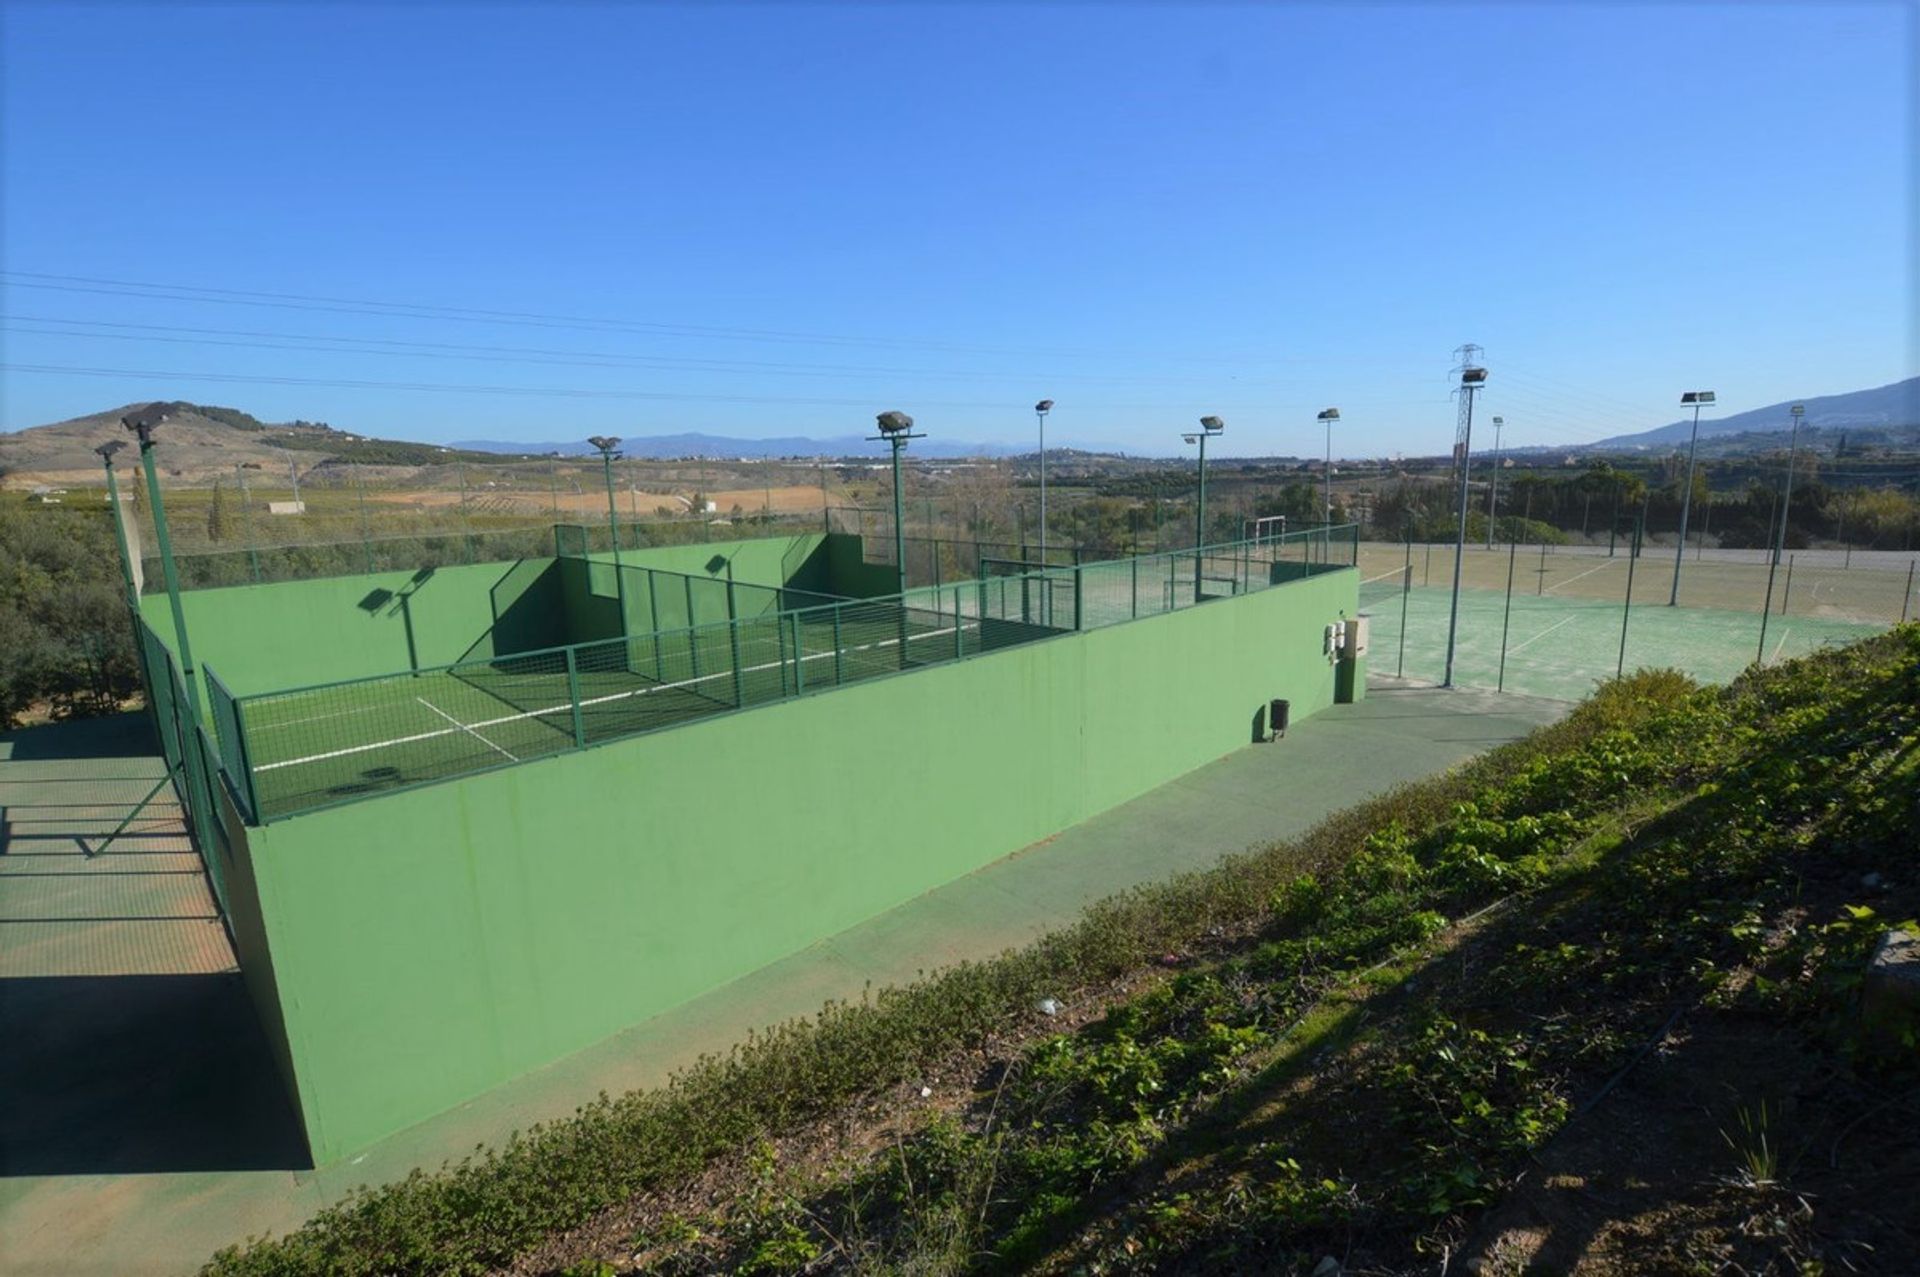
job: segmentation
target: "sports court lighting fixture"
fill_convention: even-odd
[[[892,450],[892,465],[895,543],[899,594],[904,595],[907,589],[907,568],[905,552],[903,491],[901,481],[901,450],[909,439],[926,437],[913,433],[914,419],[908,414],[894,409],[877,414],[876,419],[879,434],[868,439],[888,443]],[[904,607],[903,603],[901,658],[905,663],[904,622]]]
[[[1699,416],[1702,407],[1716,404],[1716,393],[1712,390],[1683,392],[1680,406],[1693,408],[1693,418],[1688,457],[1688,464],[1684,490],[1675,567],[1670,593],[1669,606],[1676,606],[1678,589],[1689,523],[1691,496],[1694,486]]]
[[[624,589],[624,576],[620,556],[620,538],[617,526],[617,505],[611,464],[622,455],[616,451],[621,441],[620,437],[604,436],[592,436],[586,441],[601,455],[607,500],[610,537],[615,568],[616,590],[620,606],[622,633],[626,634],[627,622]]]
[[[1446,656],[1442,687],[1451,687],[1457,636],[1458,605],[1460,596],[1468,506],[1472,409],[1475,394],[1484,387],[1487,375],[1486,368],[1471,361],[1471,356],[1478,353],[1479,347],[1470,345],[1460,349],[1467,357],[1459,369],[1459,390],[1462,400],[1459,412],[1455,449],[1459,474],[1456,552],[1451,599]]]
[[[1494,528],[1497,515],[1497,496],[1501,463],[1501,453],[1500,440],[1504,422],[1503,416],[1495,415],[1490,419],[1496,434],[1496,443],[1494,451],[1492,479],[1490,483],[1487,540],[1487,549],[1491,550],[1493,546]]]
[[[1336,407],[1331,407],[1318,412],[1317,419],[1326,427],[1325,484],[1325,492],[1323,522],[1330,527],[1332,522],[1331,511],[1332,507],[1331,494],[1331,434],[1333,425],[1341,419],[1340,410]]]
[[[172,551],[165,510],[152,454],[154,431],[171,415],[163,404],[153,403],[120,419],[122,426],[137,437],[148,492],[156,539],[180,652],[183,680],[195,721],[203,721],[196,673],[180,593],[177,570]],[[111,463],[110,454],[102,453],[104,457]]]
[[[1222,418],[1212,415],[1200,417],[1201,431],[1182,434],[1183,440],[1189,444],[1198,443],[1198,486],[1195,539],[1195,603],[1201,602],[1201,591],[1202,551],[1205,544],[1205,516],[1206,482],[1205,452],[1206,440],[1223,432],[1225,424]]]
[[[1044,565],[1047,561],[1047,503],[1045,421],[1055,402],[1050,399],[1042,399],[1035,404],[1035,411],[1039,428],[1039,481],[1040,523],[1039,532],[1040,562]]]

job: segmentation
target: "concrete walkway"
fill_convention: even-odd
[[[0,919],[42,920],[30,944],[0,920],[0,1273],[190,1273],[217,1248],[255,1234],[286,1231],[360,1183],[380,1183],[460,1155],[535,1121],[563,1116],[594,1094],[642,1088],[762,1027],[965,958],[985,958],[1071,920],[1094,899],[1305,830],[1327,814],[1397,784],[1435,772],[1560,716],[1565,703],[1384,683],[1359,705],[1339,707],[1296,725],[1285,741],[1242,749],[1125,805],[390,1139],[342,1165],[304,1169],[295,1125],[226,952],[185,897],[111,879],[82,855],[62,821],[82,812],[104,833],[160,773],[141,732],[76,725],[0,738]],[[49,849],[73,857],[72,883],[17,889],[16,862]],[[168,871],[186,869],[176,808],[167,808],[172,824],[148,832]],[[203,928],[189,940],[171,930],[184,922]],[[75,809],[55,809],[68,784]],[[183,872],[170,891],[201,880]]]

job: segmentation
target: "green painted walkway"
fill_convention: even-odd
[[[1446,692],[1386,683],[1360,705],[1338,707],[1297,725],[1284,741],[1242,749],[1149,794],[391,1139],[342,1165],[302,1170],[293,1123],[223,944],[208,945],[205,916],[192,917],[195,885],[170,806],[150,828],[152,861],[134,859],[134,845],[89,862],[70,841],[80,815],[104,833],[158,772],[144,732],[127,723],[74,725],[0,737],[0,921],[0,950],[0,1271],[13,1276],[76,1273],[189,1273],[219,1246],[255,1234],[285,1231],[356,1184],[379,1182],[461,1155],[522,1125],[565,1114],[591,1095],[653,1085],[704,1053],[722,1051],[751,1030],[963,958],[986,957],[1072,919],[1089,901],[1304,829],[1328,813],[1395,784],[1434,772],[1559,716],[1565,704],[1470,691]],[[88,875],[21,888],[15,865],[47,850],[73,858],[52,872]],[[140,913],[156,888],[132,886],[97,866],[173,872],[167,906]]]

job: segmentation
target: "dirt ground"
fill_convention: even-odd
[[[577,492],[563,491],[557,494],[533,488],[505,489],[479,487],[469,491],[466,499],[477,508],[501,512],[543,513],[557,508],[565,513],[591,515],[605,512],[605,489],[596,487]],[[707,495],[722,516],[737,504],[745,513],[760,512],[770,502],[773,513],[804,513],[822,510],[827,501],[822,489],[814,484],[771,488],[758,487],[713,491]],[[665,507],[681,514],[690,511],[694,493],[615,488],[616,503],[622,517],[649,518]],[[447,508],[459,505],[463,496],[457,491],[431,490],[368,491],[369,500],[379,504],[417,508]]]

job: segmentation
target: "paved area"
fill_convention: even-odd
[[[218,1247],[254,1234],[284,1231],[360,1183],[378,1183],[459,1156],[531,1122],[563,1115],[592,1095],[660,1084],[672,1071],[768,1025],[965,958],[984,958],[1069,921],[1091,900],[1302,831],[1334,809],[1444,768],[1564,714],[1565,703],[1382,681],[1360,705],[1339,707],[1296,725],[1284,741],[1242,749],[1114,810],[395,1137],[341,1165],[305,1169],[289,1111],[226,951],[171,804],[132,842],[90,859],[73,840],[104,834],[160,773],[139,730],[81,724],[0,738],[0,958],[0,1273],[190,1273]],[[72,881],[26,884],[37,858]],[[154,882],[122,882],[100,866],[108,864]]]

